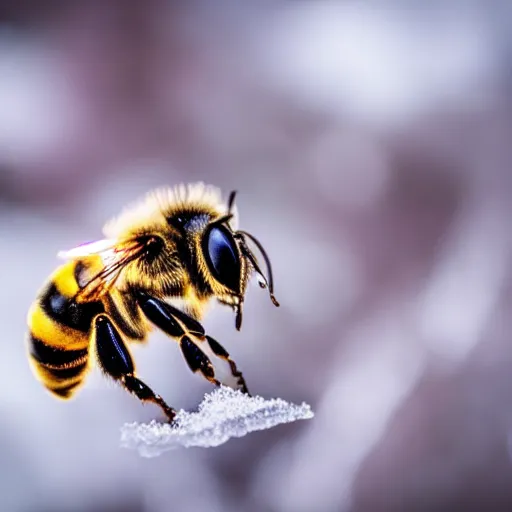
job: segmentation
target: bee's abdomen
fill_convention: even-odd
[[[101,302],[78,303],[73,299],[79,288],[76,277],[79,264],[72,262],[59,268],[53,275],[31,308],[28,319],[29,328],[28,347],[30,362],[35,375],[47,389],[56,395],[65,399],[70,397],[83,380],[88,367],[88,359],[90,331],[94,317],[105,310]]]
[[[70,350],[56,348],[30,334],[29,337],[29,351],[31,363],[36,376],[46,388],[56,395],[62,398],[70,398],[73,392],[80,384],[85,376],[88,364],[88,349]]]

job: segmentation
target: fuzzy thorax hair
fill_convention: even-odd
[[[228,213],[226,201],[223,200],[221,190],[214,186],[200,182],[186,185],[181,184],[172,188],[160,188],[149,193],[140,201],[128,207],[118,216],[112,219],[104,226],[103,231],[107,239],[120,239],[128,232],[134,232],[160,226],[165,226],[169,217],[181,211],[186,212],[208,213],[213,217],[219,217]],[[233,206],[232,211],[233,217],[230,222],[231,226],[236,230],[238,217],[237,207]]]

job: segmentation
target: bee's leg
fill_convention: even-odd
[[[104,314],[100,314],[94,318],[93,333],[93,344],[99,365],[104,372],[122,385],[129,392],[138,397],[141,401],[154,403],[160,407],[166,415],[170,422],[172,422],[176,414],[175,410],[168,406],[162,398],[151,390],[146,384],[136,377],[135,369],[131,355],[122,338],[120,333],[117,328],[108,316]]]
[[[184,357],[189,367],[193,373],[200,372],[204,378],[218,386],[222,384],[239,390],[248,395],[249,393],[245,380],[241,372],[239,372],[235,363],[229,356],[228,352],[215,340],[208,335],[198,340],[201,343],[195,343],[191,337],[185,335],[180,338],[180,347]]]
[[[238,369],[236,365],[235,361],[230,358],[229,354],[222,345],[210,336],[206,336],[206,342],[212,352],[216,355],[218,359],[222,360],[229,366],[229,370],[236,383],[236,389],[240,389],[244,393],[250,395],[244,378],[242,373]]]
[[[239,372],[235,363],[229,356],[228,352],[215,340],[205,334],[205,330],[199,322],[180,310],[158,299],[145,295],[139,295],[138,302],[143,312],[150,321],[167,334],[176,339],[190,368],[194,373],[198,372],[209,381],[216,385],[223,384],[248,394],[247,386],[241,372]]]

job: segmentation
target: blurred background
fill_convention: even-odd
[[[261,0],[175,1],[0,1],[0,326],[0,507],[2,511],[157,512],[163,511],[334,512],[512,510],[512,280],[512,236],[509,219],[512,212],[512,3],[507,0],[386,1]],[[261,239],[273,259],[279,310],[256,285],[249,289],[243,331],[237,334],[232,313],[216,307],[204,322],[209,332],[226,346],[244,372],[253,394],[312,403],[316,419],[253,434],[214,449],[181,449],[149,461],[119,447],[119,429],[124,422],[148,420],[160,414],[94,373],[74,402],[54,401],[31,375],[24,352],[25,316],[37,290],[58,263],[56,252],[100,237],[103,222],[153,187],[200,180],[220,186],[226,193],[237,188],[241,225]],[[174,342],[155,332],[150,344],[133,350],[142,377],[174,407],[194,409],[210,386],[189,372]]]

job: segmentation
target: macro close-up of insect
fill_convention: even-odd
[[[0,512],[312,512],[395,512],[512,511],[512,314],[512,150],[512,1],[481,0],[432,2],[319,0],[315,1],[29,1],[3,1],[0,10],[0,235],[3,300],[0,304]]]
[[[148,335],[155,326],[177,341],[188,366],[216,386],[221,384],[249,393],[245,380],[226,350],[213,338],[206,334],[201,322],[207,305],[214,299],[234,310],[236,330],[241,328],[244,297],[251,274],[256,274],[261,288],[267,288],[274,306],[279,305],[273,294],[273,278],[269,258],[259,241],[249,233],[237,229],[238,220],[234,191],[225,202],[216,187],[197,183],[152,191],[139,203],[127,209],[104,226],[104,239],[82,245],[58,255],[67,261],[54,272],[39,293],[28,314],[28,350],[30,363],[36,378],[55,396],[62,399],[71,399],[83,383],[93,364],[142,401],[157,404],[171,422],[177,412],[141,380],[136,372],[129,345],[147,341]],[[260,252],[266,266],[264,273],[251,246]]]

